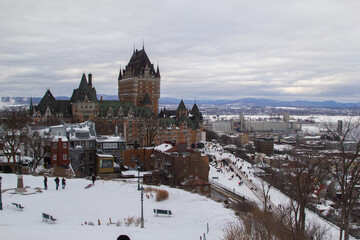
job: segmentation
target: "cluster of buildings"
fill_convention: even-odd
[[[170,141],[178,143],[186,143],[189,147],[192,144],[204,139],[203,126],[203,117],[199,109],[195,103],[192,109],[187,109],[181,100],[177,111],[171,111],[164,109],[159,112],[160,85],[161,78],[159,66],[155,69],[144,49],[140,50],[134,50],[133,54],[128,64],[124,69],[120,69],[118,79],[118,96],[119,100],[115,101],[103,100],[103,98],[97,99],[96,90],[93,84],[93,79],[92,74],[88,74],[88,78],[83,74],[78,88],[74,90],[70,100],[56,100],[49,89],[38,105],[34,106],[30,103],[30,113],[34,124],[39,126],[54,125],[58,124],[64,121],[69,122],[83,122],[89,120],[95,123],[97,133],[100,135],[105,134],[114,134],[116,131],[123,136],[128,146],[134,145],[145,146],[154,146],[160,144],[165,141]]]
[[[125,67],[120,69],[118,77],[118,100],[109,101],[102,98],[98,99],[92,75],[91,73],[82,75],[78,88],[74,89],[71,98],[67,100],[55,99],[49,88],[37,106],[30,103],[29,111],[32,122],[31,132],[38,132],[42,139],[45,153],[41,164],[50,169],[57,168],[70,169],[78,176],[99,175],[103,174],[119,176],[122,170],[131,169],[138,169],[155,172],[152,176],[147,176],[147,182],[161,182],[176,185],[193,178],[197,181],[208,181],[209,159],[191,147],[200,141],[205,141],[205,133],[203,129],[203,117],[196,103],[188,110],[181,99],[177,110],[159,109],[160,87],[161,77],[159,67],[154,67],[144,49],[135,50],[129,62]],[[35,153],[24,143],[25,152],[30,156]],[[164,151],[164,144],[167,146]]]
[[[238,119],[207,121],[206,128],[216,132],[223,132],[228,133],[233,131],[253,133],[254,132],[261,132],[266,133],[264,132],[284,133],[297,131],[301,130],[301,122],[295,121],[290,120],[289,112],[284,112],[282,118],[278,117],[264,118],[251,118],[245,119],[244,115],[240,114]]]

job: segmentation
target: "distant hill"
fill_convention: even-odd
[[[340,103],[333,101],[325,101],[321,102],[311,101],[281,101],[265,99],[247,98],[235,100],[196,100],[197,104],[221,105],[246,106],[258,106],[263,107],[267,106],[278,107],[305,107],[310,108],[314,107],[319,108],[355,108],[360,107],[360,103]],[[170,98],[160,98],[160,104],[178,104],[180,101],[180,99]],[[185,104],[193,104],[195,100],[183,100]]]
[[[321,102],[311,101],[282,101],[274,100],[259,98],[243,98],[236,100],[196,100],[196,103],[200,105],[214,105],[219,106],[223,105],[236,106],[256,106],[263,107],[267,106],[278,107],[295,107],[318,108],[360,108],[360,103],[341,103],[333,101],[325,101]],[[1,102],[7,102],[12,104],[25,105],[30,103],[30,97],[1,97]],[[160,105],[176,105],[180,103],[181,99],[173,98],[160,98]],[[119,99],[117,95],[113,95],[97,94],[99,101],[102,95],[103,100],[115,100]],[[32,97],[34,106],[39,103],[42,97]],[[189,104],[190,105],[194,104],[195,100],[183,100],[185,104]],[[71,97],[63,96],[57,96],[56,99],[67,100]]]

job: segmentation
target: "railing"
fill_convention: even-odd
[[[239,197],[243,198],[245,201],[245,196],[238,191],[237,192],[234,188],[232,189],[222,184],[217,181],[215,181],[211,179],[209,179],[209,183],[210,183],[217,186],[230,192],[238,196]]]

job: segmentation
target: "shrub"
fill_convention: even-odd
[[[257,205],[255,203],[251,202],[239,202],[236,204],[234,204],[234,210],[239,212],[246,213],[251,213],[258,209]]]
[[[163,201],[167,199],[168,199],[169,195],[168,191],[164,190],[158,189],[156,193],[156,201]]]
[[[139,217],[137,217],[134,222],[134,224],[137,228],[141,223],[141,218]]]
[[[129,217],[125,219],[123,220],[125,220],[125,224],[127,227],[133,224],[135,220],[135,218],[133,217]]]

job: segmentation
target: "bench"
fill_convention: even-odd
[[[15,203],[11,203],[15,206],[17,206],[15,207],[21,210],[25,207],[21,206],[21,204]]]
[[[44,213],[42,213],[43,222],[44,221],[48,221],[49,220],[50,222],[54,222],[58,219],[53,218],[51,215]]]
[[[155,213],[157,217],[159,215],[157,214],[161,214],[168,215],[170,217],[171,214],[172,216],[171,210],[166,210],[158,209],[154,209],[154,213]]]

